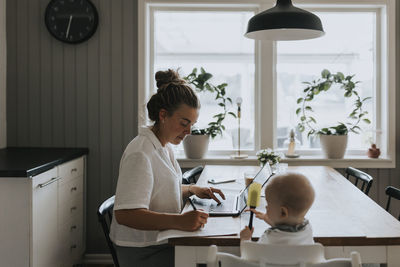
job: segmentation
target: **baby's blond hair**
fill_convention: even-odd
[[[310,208],[314,200],[315,196],[315,192],[309,180],[303,175],[299,173],[287,172],[288,173],[281,174],[274,176],[268,184],[265,190],[265,194],[270,196],[274,201],[278,201],[280,205],[285,206],[288,208],[290,214],[294,216],[304,216]]]

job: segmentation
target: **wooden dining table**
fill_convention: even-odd
[[[343,257],[348,257],[351,251],[359,251],[363,263],[386,263],[388,267],[400,267],[400,222],[371,199],[333,168],[325,166],[299,166],[293,167],[289,166],[286,170],[281,171],[299,172],[306,176],[312,184],[316,193],[315,201],[306,216],[312,225],[315,241],[324,245],[326,258]],[[175,266],[195,266],[199,263],[206,263],[208,247],[213,244],[217,245],[220,251],[228,252],[233,254],[240,255],[240,243],[239,232],[248,224],[249,212],[244,212],[241,216],[229,218],[229,223],[237,225],[237,233],[229,236],[193,237],[170,238],[168,242],[175,247]],[[201,186],[211,186],[219,188],[226,193],[236,193],[245,187],[244,182],[244,173],[257,171],[260,167],[252,166],[206,165],[197,183]],[[253,240],[255,241],[270,226],[261,220],[255,218]],[[210,178],[218,179],[235,178],[235,182],[213,185],[207,183]],[[261,204],[257,209],[265,211],[265,200],[262,194]],[[227,224],[226,217],[222,223]]]

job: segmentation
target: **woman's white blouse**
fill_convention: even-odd
[[[152,131],[147,127],[142,127],[139,131],[139,135],[132,140],[125,150],[121,159],[117,186],[115,198],[114,210],[144,208],[155,212],[172,213],[180,213],[182,205],[181,185],[182,173],[178,163],[175,158],[172,148],[168,143],[164,148]],[[149,231],[137,230],[120,224],[116,221],[114,216],[111,224],[110,235],[111,240],[116,244],[120,246],[128,246],[141,247],[166,243],[156,241],[158,231]]]

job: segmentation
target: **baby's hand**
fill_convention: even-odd
[[[264,221],[265,217],[266,214],[262,212],[258,211],[254,209],[250,209],[255,215],[257,218],[262,219],[263,219]]]
[[[254,229],[254,228],[253,226],[251,230],[250,230],[248,226],[246,226],[240,233],[240,239],[241,241],[246,240],[250,240],[252,236]]]

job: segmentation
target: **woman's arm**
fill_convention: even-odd
[[[218,193],[225,200],[225,196],[222,191],[216,188],[210,187],[200,187],[196,185],[182,185],[182,197],[184,200],[191,196],[191,195],[195,195],[200,198],[204,198],[213,199],[218,203],[220,203],[220,201],[215,195],[215,193]]]
[[[194,231],[198,229],[207,223],[208,214],[201,211],[193,211],[187,212],[183,214],[176,214],[160,213],[148,210],[149,209],[125,209],[121,210],[115,210],[115,217],[118,223],[135,229],[142,230],[159,230],[174,229],[188,231]]]
[[[195,185],[189,184],[191,185],[181,185],[182,193],[182,199],[186,199],[194,194],[191,190]]]

